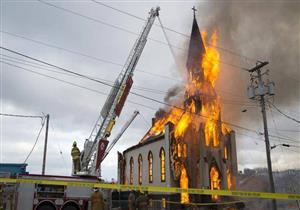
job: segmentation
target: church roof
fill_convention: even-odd
[[[147,140],[141,143],[139,143],[131,147],[130,147],[123,152],[124,155],[127,152],[131,151],[135,149],[137,149],[145,145],[153,143],[164,139],[165,135],[163,133],[155,136],[153,136],[149,137]]]

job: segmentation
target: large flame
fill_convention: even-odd
[[[183,166],[181,171],[180,182],[180,188],[184,189],[188,189],[188,179],[187,172],[184,166]],[[182,194],[181,192],[181,203],[189,203],[189,196],[187,192],[183,192]]]
[[[220,179],[220,175],[218,169],[214,166],[213,166],[210,171],[210,175],[211,189],[214,190],[220,190],[221,188]],[[216,200],[218,199],[218,195],[212,195],[212,197],[215,201]]]
[[[194,96],[196,95],[202,102],[202,106],[201,115],[207,118],[206,127],[205,129],[207,146],[211,140],[214,146],[219,146],[216,129],[217,131],[216,121],[218,121],[220,113],[220,104],[216,94],[214,90],[215,83],[220,70],[219,53],[216,48],[217,42],[217,33],[215,32],[211,35],[210,41],[211,45],[207,46],[205,39],[206,35],[205,31],[202,35],[206,52],[202,59],[202,70],[204,74],[204,78],[201,78],[200,74],[194,74],[189,71],[188,79],[187,83],[185,87],[187,97]],[[175,137],[182,137],[188,127],[192,122],[195,118],[199,118],[200,115],[195,115],[197,108],[194,100],[187,107],[179,106],[171,108],[168,114],[161,118],[156,121],[153,127],[149,130],[148,136],[157,135],[164,132],[164,127],[166,123],[170,122],[174,124],[175,128]]]
[[[215,46],[217,45],[217,35],[216,30],[212,35],[210,41],[210,45],[208,48],[205,42],[204,43],[206,50],[206,52],[202,60],[202,67],[204,71],[205,81],[208,81],[214,87],[217,78],[220,70],[220,55]],[[206,37],[206,35],[203,36]]]
[[[232,186],[232,181],[231,172],[228,168],[226,172],[227,174],[227,181],[228,189],[231,190]]]
[[[178,102],[179,106],[171,107],[167,114],[159,119],[156,119],[156,122],[142,141],[146,139],[150,136],[157,135],[164,132],[165,124],[171,122],[174,126],[174,138],[176,139],[177,149],[176,151],[178,159],[176,164],[180,166],[179,178],[180,180],[180,187],[185,189],[189,187],[188,184],[189,183],[187,170],[184,163],[186,160],[187,152],[186,145],[182,142],[188,128],[192,126],[197,129],[199,129],[199,122],[205,123],[204,124],[205,145],[209,147],[220,147],[220,131],[224,134],[228,132],[228,128],[221,124],[220,123],[220,102],[214,89],[220,69],[220,55],[216,48],[218,36],[215,31],[208,40],[206,31],[205,32],[201,34],[205,48],[205,53],[201,59],[201,66],[195,69],[188,69],[187,82],[185,86],[185,97]],[[220,189],[219,181],[219,172],[213,167],[210,172],[210,176],[212,180],[211,185],[212,189]],[[189,203],[189,197],[188,193],[181,193],[181,203]],[[211,43],[210,45],[206,44],[206,39]],[[186,155],[181,155],[183,150]]]

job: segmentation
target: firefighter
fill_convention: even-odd
[[[91,196],[91,208],[92,206],[91,210],[104,210],[105,206],[103,195],[99,190],[98,188],[95,188],[93,194]]]
[[[72,160],[73,158],[74,174],[75,174],[80,171],[80,150],[78,149],[76,141],[75,142],[74,140],[73,145],[71,152]]]
[[[132,190],[129,195],[128,198],[128,209],[131,210],[136,210],[136,203],[135,205],[136,200],[135,195],[133,190]]]

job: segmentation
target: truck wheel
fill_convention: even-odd
[[[67,202],[69,203],[65,203],[61,209],[62,210],[80,210],[80,207],[74,202]]]
[[[36,210],[56,210],[56,208],[54,204],[50,202],[46,201],[47,202],[43,202],[39,203],[37,207],[36,206]]]

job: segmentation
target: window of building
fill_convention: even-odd
[[[165,182],[166,178],[165,169],[165,152],[163,148],[161,148],[160,153],[160,160],[161,176],[161,181],[164,182]]]
[[[138,161],[138,177],[139,183],[141,186],[142,182],[142,156],[143,155],[139,154]]]
[[[162,209],[165,209],[166,207],[166,199],[164,198],[162,198],[161,202],[163,203],[161,204],[162,206],[161,205]]]
[[[149,169],[148,167],[149,177],[149,183],[152,183],[153,181],[153,155],[151,151],[148,153],[148,165]]]
[[[134,164],[133,157],[131,157],[130,160],[130,183],[132,186],[133,182],[133,174]]]
[[[224,148],[224,159],[227,160],[228,158],[228,150],[226,145]]]
[[[229,190],[231,190],[232,186],[232,183],[231,172],[228,168],[226,172],[227,174],[227,185]]]
[[[214,165],[213,165],[210,170],[210,186],[212,190],[220,190],[221,188],[221,183],[220,174],[218,168]],[[215,200],[216,200],[220,197],[216,195],[212,195],[212,199]]]

